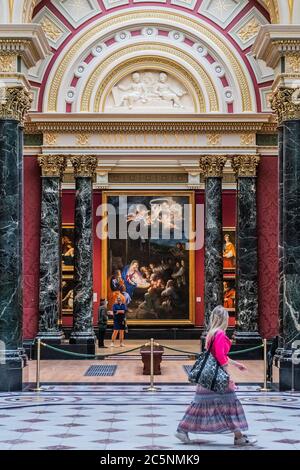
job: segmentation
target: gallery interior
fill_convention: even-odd
[[[47,385],[86,384],[90,386],[117,384],[148,385],[150,372],[143,376],[143,367],[150,367],[151,338],[158,358],[163,348],[161,369],[153,378],[161,384],[187,384],[187,369],[203,347],[213,308],[221,304],[229,311],[228,335],[232,340],[232,352],[247,363],[248,373],[236,375],[236,382],[262,385],[265,375],[263,340],[273,364],[268,376],[276,393],[300,389],[300,368],[297,351],[300,344],[300,9],[296,0],[4,0],[0,4],[0,392],[20,392],[36,383],[37,357],[41,357],[39,379]],[[119,301],[126,306],[125,345],[111,344],[114,305]],[[103,348],[99,343],[99,303],[107,305],[108,321]],[[118,369],[112,376],[85,376],[87,367],[113,365]],[[147,351],[142,363],[141,347]]]

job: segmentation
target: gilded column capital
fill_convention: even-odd
[[[206,156],[201,156],[199,161],[199,165],[202,172],[204,176],[204,178],[213,177],[222,177],[223,175],[223,169],[226,163],[227,159],[227,157],[222,155],[208,155]]]
[[[73,166],[74,170],[74,174],[75,178],[78,177],[88,177],[92,178],[94,175],[96,171],[97,165],[97,157],[92,155],[80,155],[78,156],[74,156],[70,158],[70,160]]]
[[[65,156],[57,155],[41,155],[38,157],[38,161],[42,171],[42,176],[45,177],[57,177],[62,178],[67,164],[67,160]]]
[[[12,119],[20,121],[23,125],[25,116],[31,108],[32,96],[28,91],[23,88],[19,87],[7,87],[3,86],[5,87],[0,87],[0,119]]]
[[[274,93],[271,99],[271,106],[277,115],[279,124],[284,121],[296,119],[300,119],[300,87],[295,88],[283,87],[279,87]]]
[[[260,157],[257,155],[238,155],[231,158],[231,165],[236,177],[236,178],[243,177],[254,177],[257,175],[256,172],[257,167],[260,160]]]

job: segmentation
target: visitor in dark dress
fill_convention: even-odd
[[[111,342],[111,347],[115,347],[115,340],[117,339],[118,333],[119,335],[120,343],[120,347],[124,347],[124,333],[126,326],[126,312],[127,308],[125,304],[122,302],[122,298],[121,297],[117,297],[117,301],[113,306],[113,320],[114,318],[113,332]]]

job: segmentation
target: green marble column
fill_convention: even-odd
[[[259,156],[255,155],[240,155],[232,158],[231,163],[237,179],[237,201],[236,246],[237,257],[236,270],[236,329],[234,336],[237,343],[245,348],[261,343],[261,339],[258,331],[258,259],[257,236],[257,215],[256,192],[256,182],[257,166],[259,162]]]
[[[214,308],[218,305],[223,305],[223,235],[222,212],[222,182],[223,170],[227,157],[219,155],[208,155],[200,158],[200,167],[204,176],[205,182],[205,326],[204,337],[209,326],[211,313]]]
[[[21,125],[25,113],[30,107],[30,99],[28,93],[21,88],[6,88],[5,93],[5,99],[0,101],[0,346],[2,351],[0,369],[0,391],[20,390],[22,386],[23,353],[22,344],[22,223],[23,183],[23,137]]]
[[[61,309],[61,181],[66,164],[66,160],[64,156],[56,155],[43,155],[39,157],[39,161],[42,171],[42,189],[41,212],[40,260],[40,280],[39,303],[39,310],[40,316],[38,337],[44,340],[52,342],[60,342],[64,335],[59,324]]]
[[[93,219],[93,178],[97,164],[97,158],[89,155],[83,155],[71,158],[73,166],[76,184],[75,209],[74,255],[74,298],[73,329],[70,338],[70,343],[79,344],[95,344],[95,336],[93,326]]]

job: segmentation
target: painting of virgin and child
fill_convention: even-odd
[[[116,300],[120,295],[127,308],[127,320],[189,320],[189,252],[186,248],[187,240],[184,235],[179,239],[177,230],[177,239],[172,238],[172,231],[175,226],[178,215],[178,205],[188,204],[189,200],[188,196],[179,196],[165,199],[164,204],[177,203],[177,216],[168,218],[166,214],[158,219],[158,209],[154,212],[156,219],[151,218],[150,210],[146,211],[145,207],[150,209],[154,196],[129,196],[131,210],[127,218],[128,223],[132,221],[135,212],[132,208],[133,204],[137,204],[139,223],[144,223],[150,226],[158,220],[159,225],[166,223],[170,224],[171,230],[171,237],[167,239],[161,237],[157,238],[119,239],[109,239],[107,249],[107,266],[108,270],[107,285],[107,292],[108,306],[111,310]],[[118,197],[109,195],[108,202],[118,207]],[[144,209],[139,211],[142,203]]]

